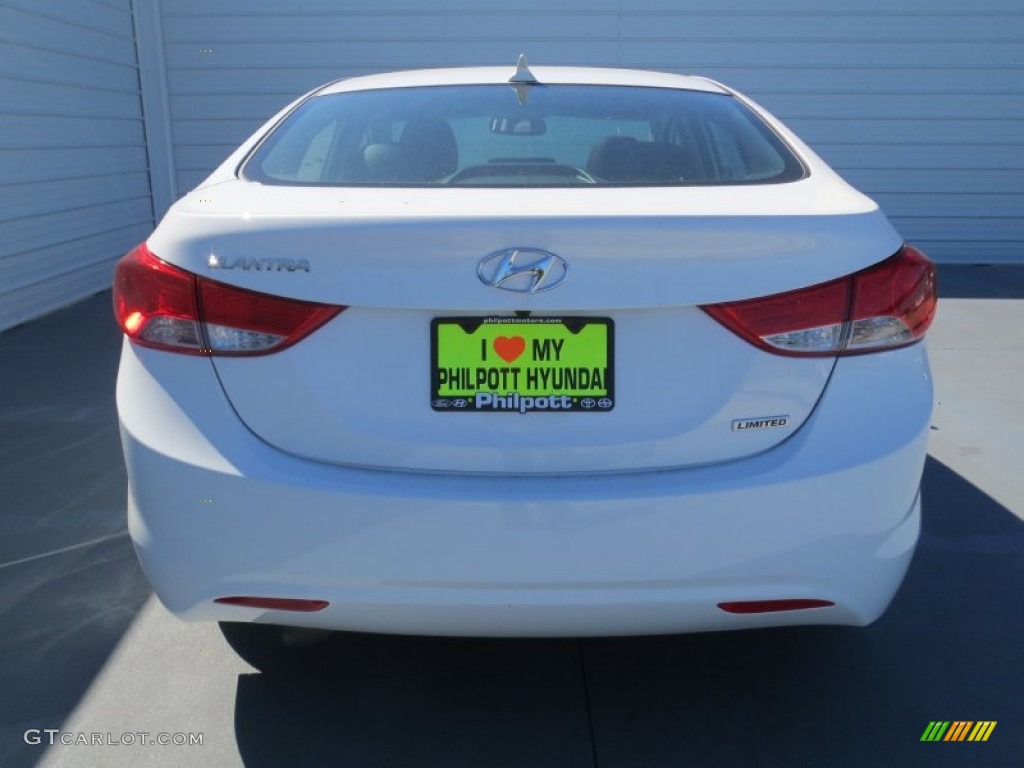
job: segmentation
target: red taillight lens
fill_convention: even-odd
[[[756,346],[776,354],[795,356],[828,356],[862,354],[905,346],[923,337],[934,316],[937,298],[934,265],[916,248],[906,244],[897,254],[881,263],[847,277],[795,291],[749,300],[705,306],[704,310],[727,328]]]
[[[918,340],[924,336],[934,317],[937,301],[936,273],[933,263],[921,252],[911,246],[905,246],[895,256],[875,266],[854,275],[854,299],[850,334],[845,354],[853,354],[903,346]]]
[[[195,290],[195,277],[156,258],[144,244],[140,244],[119,261],[115,269],[113,292],[115,315],[124,332],[137,344],[199,355],[204,346],[198,320]]]
[[[140,244],[122,259],[116,267],[113,292],[115,315],[121,327],[134,343],[187,354],[246,355],[265,354],[278,351],[297,342],[341,312],[345,307],[288,299],[238,288],[203,278],[163,262],[151,253],[145,244]]]
[[[841,346],[849,310],[851,289],[850,280],[845,278],[808,288],[751,300],[707,306],[702,308],[726,327],[760,348],[779,354],[806,355],[834,355]]]
[[[297,342],[341,312],[344,307],[287,299],[249,291],[204,279],[198,278],[199,301],[206,339],[213,354],[259,354],[280,350]]]

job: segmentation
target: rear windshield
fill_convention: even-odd
[[[763,184],[793,181],[806,175],[803,166],[776,134],[742,103],[730,95],[665,88],[576,85],[459,85],[387,89],[322,95],[306,101],[285,119],[255,151],[242,170],[245,178],[271,185],[540,187],[544,186],[615,186]]]

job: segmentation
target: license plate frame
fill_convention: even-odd
[[[431,323],[430,407],[433,411],[449,413],[610,413],[615,407],[614,321],[608,317],[586,316],[480,316],[435,317]]]

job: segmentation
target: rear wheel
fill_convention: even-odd
[[[313,629],[254,623],[219,622],[220,629],[226,641],[241,658],[260,671],[268,671],[301,663],[313,657],[333,633],[327,630]]]

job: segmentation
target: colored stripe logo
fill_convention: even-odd
[[[930,721],[919,741],[954,741],[958,742],[967,741],[979,742],[988,740],[998,721]]]

